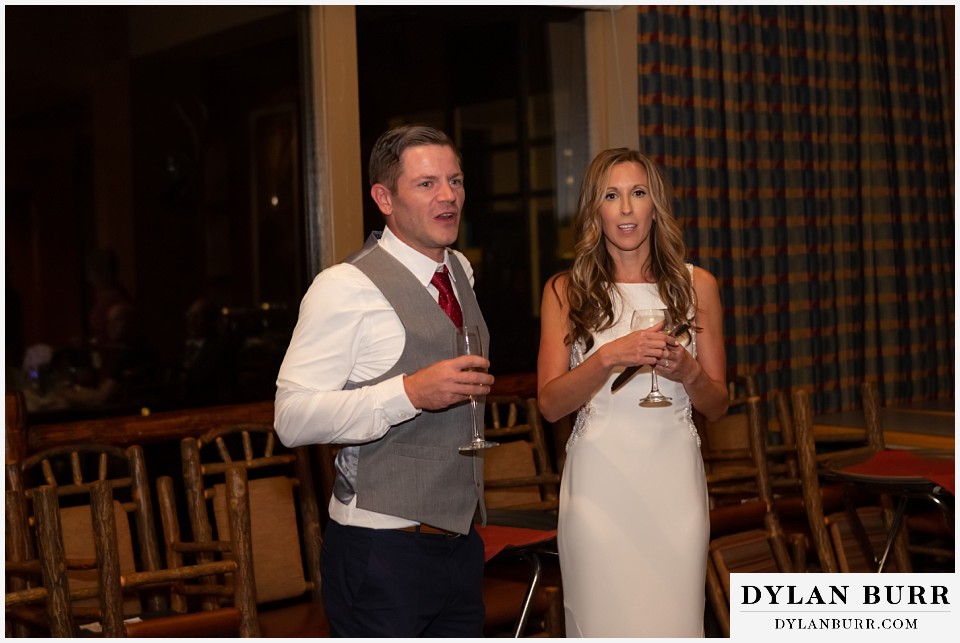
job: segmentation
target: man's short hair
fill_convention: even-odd
[[[404,125],[390,129],[379,137],[371,153],[369,164],[369,181],[371,187],[378,183],[385,185],[392,192],[396,190],[397,182],[402,170],[401,159],[403,152],[409,147],[429,145],[439,145],[451,148],[457,156],[458,163],[461,159],[460,154],[454,143],[443,131],[427,125]]]

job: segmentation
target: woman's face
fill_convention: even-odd
[[[649,238],[654,216],[654,204],[649,192],[647,174],[643,166],[634,162],[625,162],[614,165],[609,171],[603,193],[600,209],[601,224],[607,248],[611,254],[634,251],[644,246]]]

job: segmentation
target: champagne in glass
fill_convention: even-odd
[[[649,328],[656,324],[666,321],[667,315],[667,309],[638,309],[633,312],[631,320],[631,330],[641,330]],[[672,403],[670,398],[661,394],[659,390],[655,365],[651,367],[652,384],[650,393],[645,398],[641,399],[639,405],[642,407],[659,407],[668,406]]]
[[[483,352],[479,329],[477,326],[466,326],[458,330],[458,355],[483,355]],[[485,440],[481,434],[477,416],[477,404],[475,396],[470,395],[471,413],[473,432],[473,438],[471,442],[459,447],[460,452],[472,451],[495,447],[500,443]]]

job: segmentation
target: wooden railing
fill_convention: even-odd
[[[274,402],[270,401],[152,413],[148,415],[135,415],[31,426],[28,422],[22,394],[15,392],[6,392],[6,464],[19,461],[28,455],[48,448],[86,442],[125,446],[136,444],[144,446],[179,440],[185,437],[197,437],[212,429],[241,424],[266,424],[272,426],[274,419]]]

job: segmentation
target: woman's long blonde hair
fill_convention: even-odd
[[[587,170],[582,181],[575,224],[575,259],[567,281],[566,291],[572,328],[566,339],[568,345],[583,339],[588,350],[593,346],[593,333],[610,328],[615,321],[611,290],[616,288],[613,261],[604,242],[600,213],[600,209],[611,167],[623,163],[632,162],[640,164],[646,171],[650,196],[654,204],[654,219],[649,238],[650,250],[649,269],[655,280],[660,297],[667,307],[669,317],[674,324],[690,319],[694,298],[691,275],[685,263],[685,245],[680,227],[672,213],[672,199],[669,187],[656,163],[637,151],[626,148],[604,150],[594,158]]]

